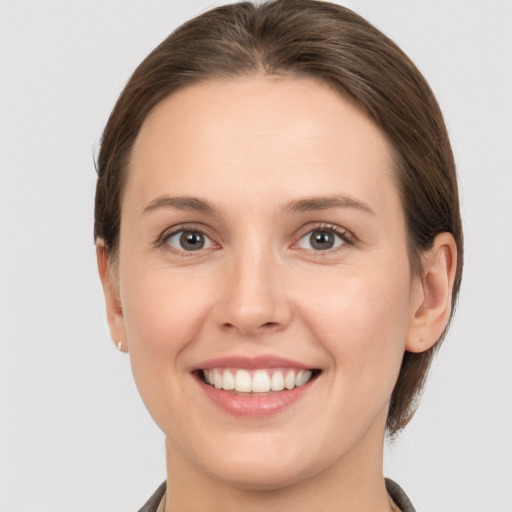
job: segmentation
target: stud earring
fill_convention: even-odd
[[[122,341],[119,341],[117,344],[117,348],[120,352],[122,349]]]

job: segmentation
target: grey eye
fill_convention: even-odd
[[[338,247],[345,243],[344,239],[333,230],[317,229],[309,232],[299,240],[298,246],[303,249],[322,251],[333,249]]]
[[[189,230],[183,230],[175,233],[168,237],[166,241],[167,244],[176,249],[182,251],[197,251],[205,248],[209,248],[213,246],[213,242],[203,233],[199,231]]]

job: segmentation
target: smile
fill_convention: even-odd
[[[303,362],[293,360],[272,355],[262,355],[254,357],[247,357],[234,355],[204,361],[191,368],[191,372],[207,400],[225,412],[236,417],[264,418],[282,412],[301,400],[306,396],[314,396],[315,384],[322,373],[321,369],[306,366]]]
[[[305,385],[314,375],[314,371],[305,369],[279,368],[250,370],[231,368],[209,368],[202,371],[202,376],[205,383],[220,390],[229,391],[233,391],[241,393],[260,393],[277,392],[285,390],[290,390]]]

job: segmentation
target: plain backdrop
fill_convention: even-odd
[[[60,0],[0,0],[0,338],[0,511],[5,512],[111,512],[137,510],[165,477],[163,437],[146,412],[131,378],[128,356],[117,352],[108,332],[96,266],[92,233],[95,178],[93,160],[104,124],[121,89],[140,60],[178,24],[216,4],[208,0]],[[444,111],[458,166],[466,240],[466,265],[459,308],[453,327],[434,365],[420,409],[409,427],[392,448],[386,446],[385,473],[402,484],[418,510],[437,512],[512,511],[512,307],[512,4],[511,0],[412,1],[355,0],[342,2],[367,18],[397,42],[416,63],[433,88]]]

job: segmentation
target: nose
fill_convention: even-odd
[[[248,337],[253,337],[282,330],[289,324],[292,316],[292,309],[290,301],[284,288],[283,269],[278,260],[271,252],[260,249],[256,251],[247,252],[243,255],[233,255],[226,263],[226,271],[222,278],[220,299],[216,302],[214,317],[217,324],[224,330],[233,331]]]

